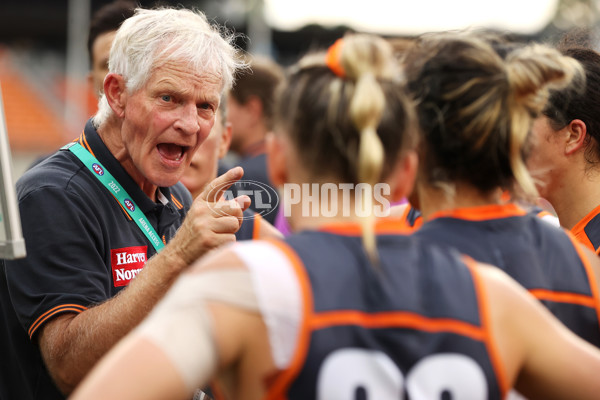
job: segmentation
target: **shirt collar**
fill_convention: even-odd
[[[132,199],[144,213],[148,212],[163,205],[155,202],[147,196],[135,182],[109,150],[100,137],[96,129],[93,125],[91,119],[86,123],[81,140],[83,146],[89,149],[96,158],[113,176],[132,198]],[[166,187],[158,188],[167,200],[171,198],[170,189]]]
[[[526,211],[514,203],[508,203],[506,204],[492,204],[480,206],[458,208],[447,210],[438,211],[432,214],[428,219],[431,220],[438,218],[449,217],[459,219],[474,221],[479,221],[493,219],[505,218],[525,215]]]

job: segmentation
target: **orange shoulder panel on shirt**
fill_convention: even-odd
[[[491,327],[490,318],[491,313],[488,306],[490,304],[485,301],[487,297],[484,285],[479,274],[477,265],[473,259],[464,255],[463,260],[471,272],[475,287],[480,315],[481,325],[484,332],[484,339],[486,347],[500,387],[502,398],[506,396],[510,387],[497,345],[494,341],[491,332]]]
[[[578,240],[580,242],[598,254],[598,250],[600,250],[595,248],[587,235],[584,230],[587,224],[595,217],[600,213],[600,206],[598,206],[595,208],[576,224],[569,230]]]
[[[314,309],[313,305],[311,285],[303,264],[301,260],[294,250],[282,240],[272,239],[265,239],[269,242],[274,245],[286,256],[293,268],[299,283],[302,295],[303,311],[299,333],[293,357],[289,367],[283,371],[275,379],[265,399],[274,400],[285,398],[284,395],[294,379],[299,373],[307,356],[310,342],[310,322],[313,316]]]

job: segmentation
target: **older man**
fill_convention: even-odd
[[[188,191],[178,182],[196,150],[208,135],[214,123],[221,95],[231,87],[234,72],[240,66],[232,42],[209,24],[202,13],[179,9],[140,10],[126,20],[116,34],[109,59],[109,72],[105,80],[98,113],[89,121],[78,139],[27,172],[18,183],[18,195],[28,256],[25,260],[3,262],[0,275],[1,339],[2,355],[0,399],[58,399],[70,392],[103,354],[139,322],[162,296],[182,270],[209,250],[234,239],[243,210],[250,201],[246,197],[215,205],[204,193],[193,201]],[[241,178],[243,171],[237,168],[216,179],[210,187]]]

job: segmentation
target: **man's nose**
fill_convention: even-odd
[[[196,134],[200,128],[199,116],[197,108],[195,104],[190,103],[182,106],[180,113],[176,122],[176,128],[180,129],[186,134]]]

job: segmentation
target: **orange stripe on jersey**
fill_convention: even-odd
[[[571,232],[581,244],[585,245],[586,247],[595,252],[597,252],[589,238],[583,229],[579,231],[572,229]]]
[[[227,398],[225,395],[225,391],[223,386],[219,381],[215,379],[215,380],[211,382],[209,386],[213,396],[214,400],[226,400]]]
[[[596,278],[594,269],[592,267],[588,258],[581,248],[579,244],[575,238],[570,232],[566,231],[568,236],[572,242],[583,264],[586,271],[590,288],[594,303],[593,307],[595,308],[598,320],[600,325],[600,294]]]
[[[43,323],[56,314],[61,312],[70,311],[80,313],[88,308],[80,305],[74,304],[63,304],[55,307],[47,311],[36,319],[29,329],[28,332],[29,337],[32,338],[35,332]]]
[[[319,329],[330,326],[341,325],[354,325],[363,326],[369,328],[384,328],[391,327],[416,329],[431,332],[449,332],[469,337],[475,340],[484,341],[484,332],[480,327],[464,322],[456,320],[444,318],[429,318],[415,313],[398,311],[392,312],[368,313],[356,311],[337,311],[335,312],[324,312],[316,314],[312,319],[311,326],[314,329]]]
[[[266,240],[276,246],[288,259],[293,268],[299,283],[303,301],[303,313],[295,352],[289,367],[280,374],[274,381],[265,398],[274,400],[285,398],[284,395],[295,377],[299,374],[307,355],[310,342],[310,337],[311,331],[309,325],[309,321],[313,315],[313,297],[310,282],[301,259],[293,249],[283,241],[268,239]]]
[[[494,370],[498,381],[501,392],[501,398],[505,398],[510,386],[506,374],[505,367],[500,356],[499,350],[492,336],[490,321],[489,299],[487,297],[485,287],[477,270],[478,268],[474,260],[467,256],[463,256],[463,260],[470,270],[473,278],[476,292],[478,305],[480,312],[481,325],[484,333],[484,341]]]
[[[415,220],[414,224],[412,228],[413,230],[417,230],[423,225],[424,219],[422,215],[415,219]]]
[[[570,230],[575,236],[578,240],[589,248],[596,252],[596,250],[584,230],[587,224],[596,216],[600,213],[600,206],[595,208],[574,226]]]
[[[387,234],[402,234],[406,235],[412,233],[412,229],[406,224],[405,220],[397,217],[390,217],[377,220],[375,226],[375,233],[384,235]],[[360,236],[362,233],[362,227],[359,223],[353,222],[343,222],[341,223],[326,224],[319,228],[320,231],[341,235],[352,236]]]
[[[254,240],[258,240],[260,236],[261,225],[262,221],[262,216],[256,212],[255,216],[253,228],[252,239]]]
[[[433,219],[443,217],[451,217],[466,220],[477,221],[526,215],[527,212],[512,202],[507,204],[493,204],[481,206],[460,208],[449,210],[445,210],[436,212],[431,215],[430,219]]]
[[[597,307],[593,297],[585,295],[578,294],[566,292],[559,292],[543,289],[532,289],[527,291],[539,300],[546,300],[556,302],[574,304],[593,308]]]
[[[178,209],[182,209],[183,207],[183,206],[179,200],[171,193],[171,198]]]
[[[545,210],[539,211],[536,215],[541,218],[552,216],[550,217],[556,217],[553,214]]]

